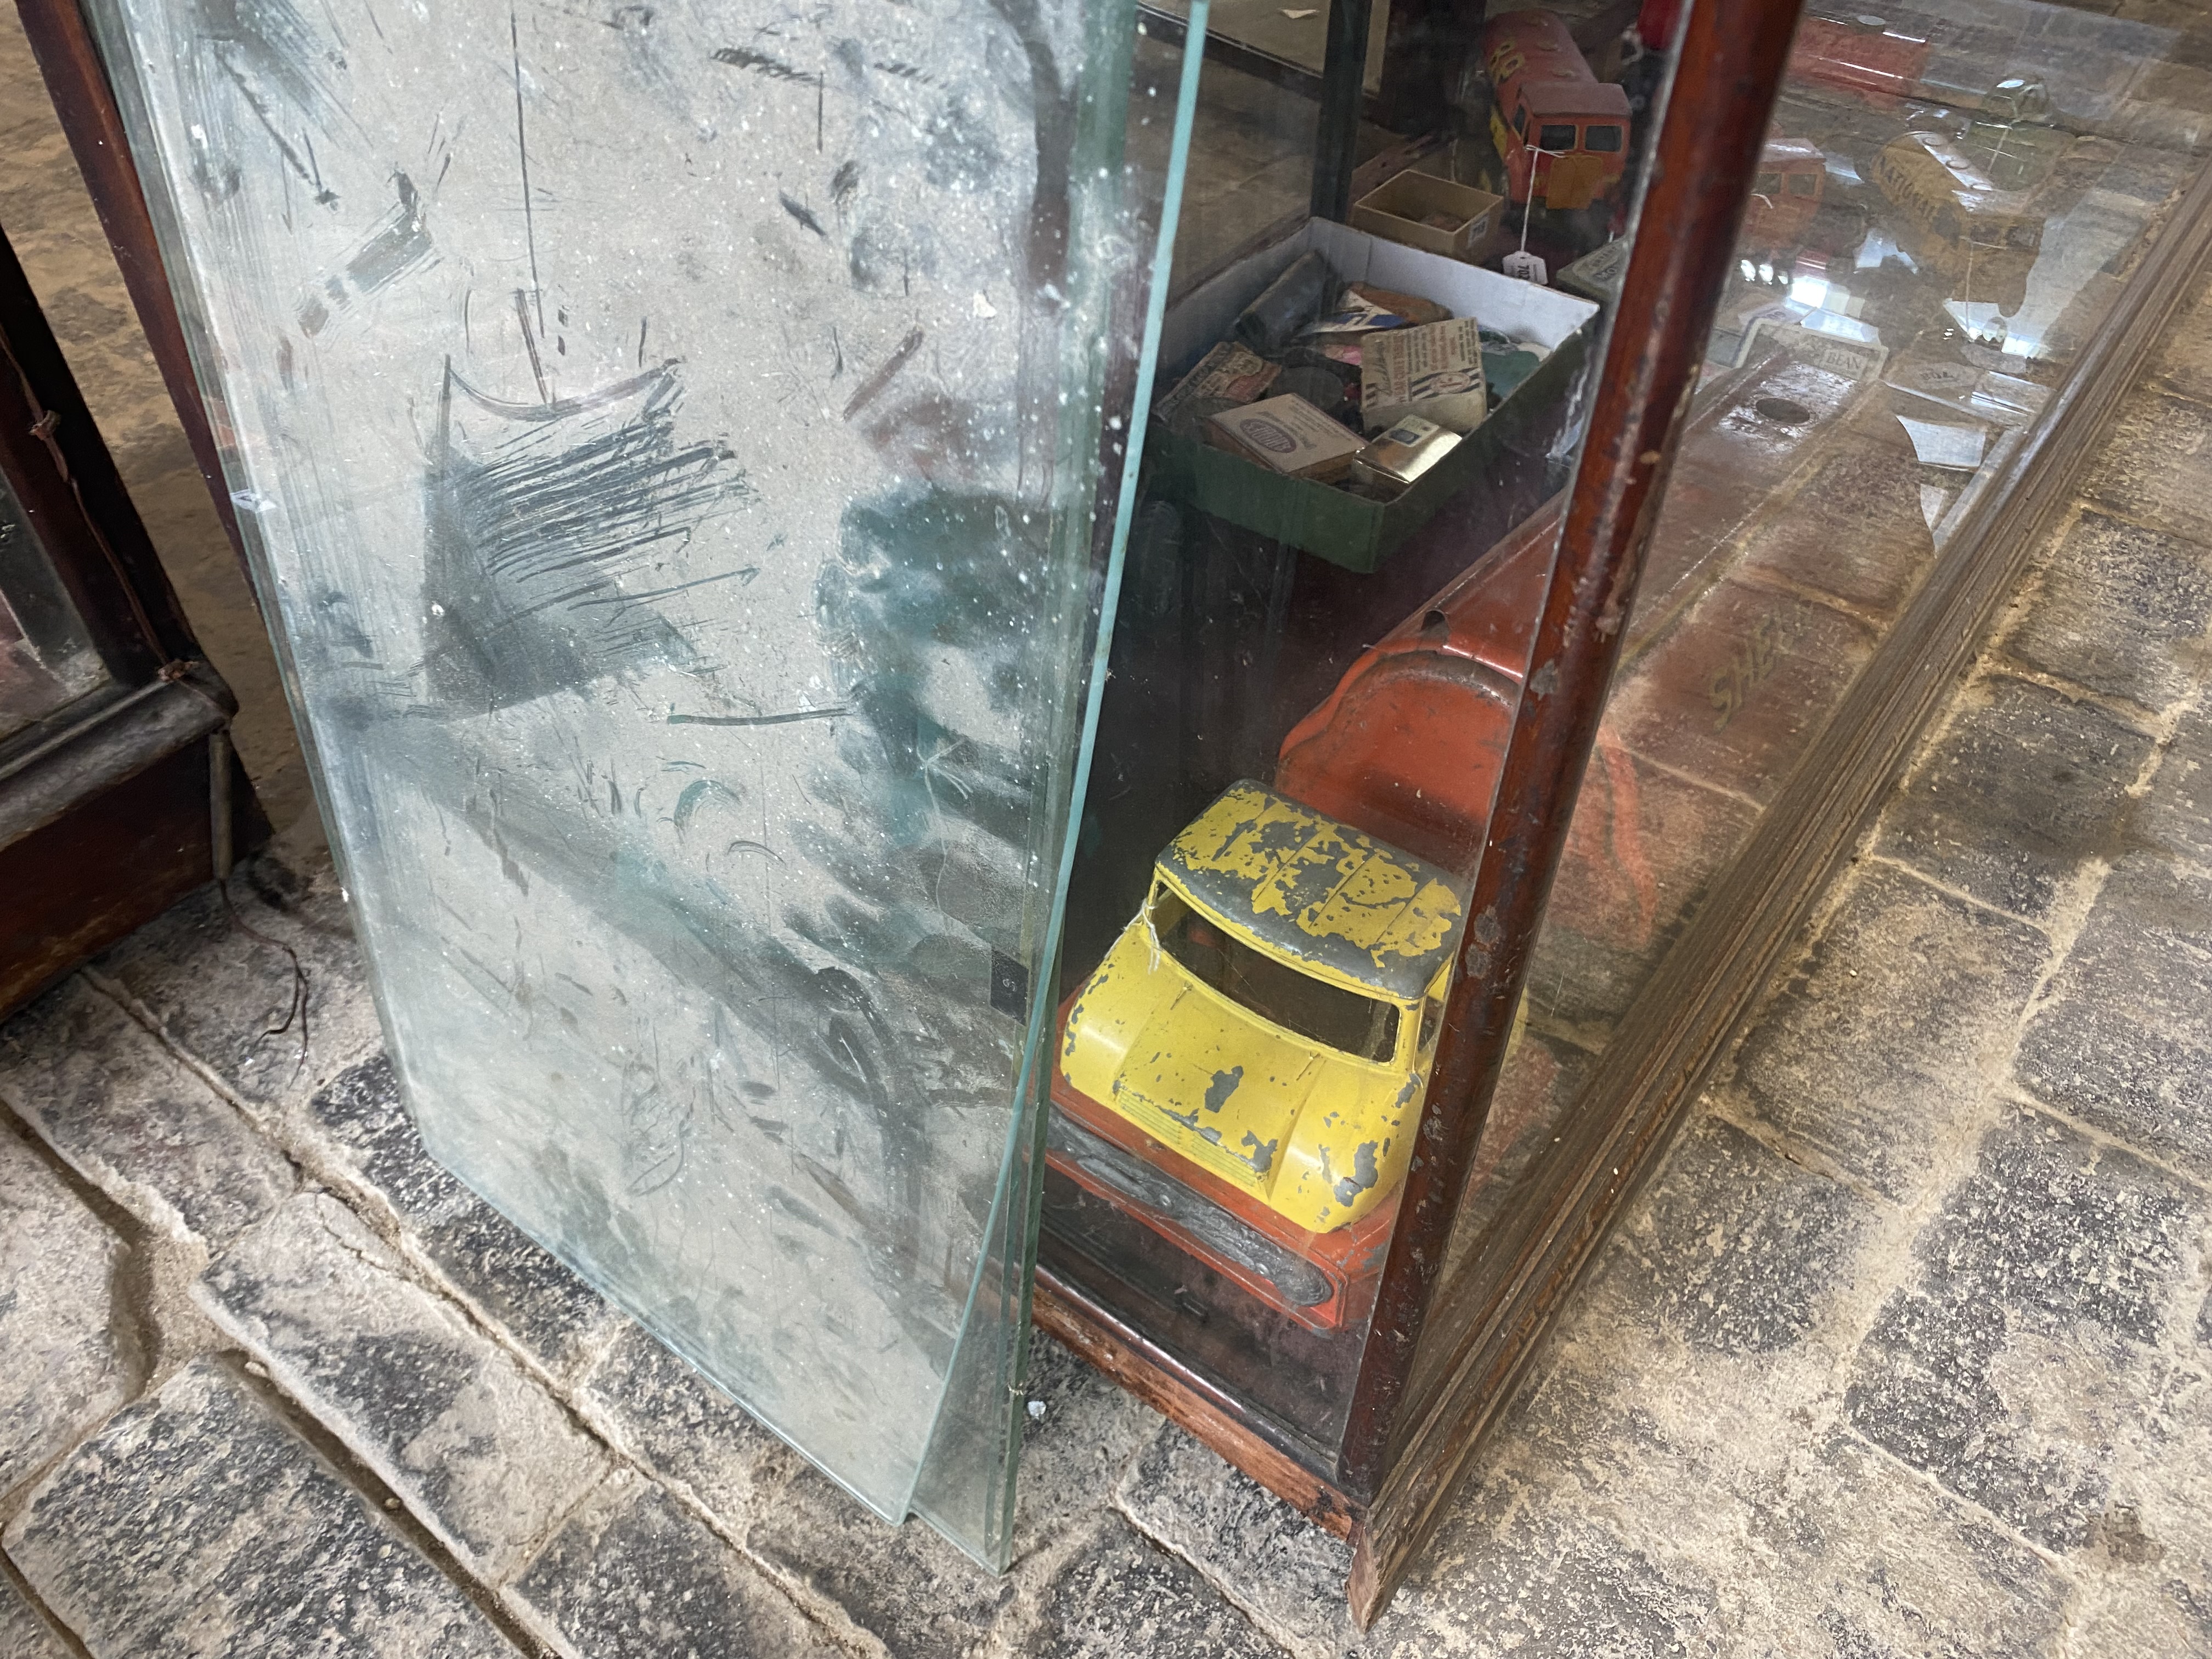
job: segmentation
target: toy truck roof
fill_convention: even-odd
[[[1322,977],[1405,1004],[1419,1000],[1455,946],[1469,888],[1450,872],[1341,824],[1254,782],[1234,784],[1175,839],[1158,860],[1158,869],[1201,908],[1254,936],[1271,952]]]
[[[1627,123],[1632,109],[1626,92],[1615,83],[1594,82],[1560,68],[1525,72],[1521,82],[1521,97],[1534,119],[1565,118],[1583,121]]]
[[[1500,74],[1495,57],[1501,48],[1521,64],[1499,76],[1501,99],[1516,88],[1533,117],[1616,121],[1626,124],[1631,113],[1627,93],[1618,85],[1596,80],[1564,21],[1548,9],[1528,9],[1504,13],[1487,20],[1482,35],[1484,58],[1494,75]]]

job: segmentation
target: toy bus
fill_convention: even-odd
[[[1516,205],[1569,210],[1584,209],[1609,198],[1624,176],[1628,149],[1630,104],[1623,88],[1597,80],[1559,17],[1549,11],[1529,9],[1504,14],[1486,24],[1478,50],[1492,89],[1489,131],[1504,172],[1504,193]]]
[[[1791,248],[1802,243],[1820,207],[1826,175],[1826,160],[1819,147],[1805,141],[1771,134],[1765,142],[1744,223],[1741,244],[1761,251]]]

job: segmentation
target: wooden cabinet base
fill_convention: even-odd
[[[212,673],[198,670],[187,678],[157,682],[0,775],[0,1016],[20,1006],[82,962],[137,928],[266,839],[267,826],[228,740],[228,694]]]
[[[1098,1370],[1200,1439],[1267,1488],[1334,1535],[1355,1541],[1364,1507],[1292,1458],[1184,1376],[1139,1337],[1040,1264],[1033,1285],[1032,1322]]]

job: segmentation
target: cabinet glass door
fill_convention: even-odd
[[[16,493],[4,476],[0,476],[0,745],[109,683],[108,672],[46,548],[40,544]]]
[[[1143,386],[1152,271],[1192,81],[1135,58],[1135,8],[1069,0],[830,0],[823,6],[461,3],[414,9],[360,0],[112,0],[95,14],[228,454],[228,471],[412,1112],[439,1158],[886,1518],[922,1510],[979,1557],[1002,1564],[1035,1216],[1036,1069],[1101,610],[1118,572],[1115,501]]]

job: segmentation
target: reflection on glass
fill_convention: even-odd
[[[1310,208],[1319,116],[1319,94],[1329,14],[1327,0],[1310,8],[1260,3],[1258,0],[1214,0],[1208,11],[1204,90],[1196,112],[1190,170],[1175,252],[1174,279],[1178,293],[1189,289],[1232,259],[1295,228]],[[1188,0],[1163,0],[1140,6],[1138,71],[1173,77],[1187,24]],[[1377,3],[1371,10],[1366,78],[1370,94],[1380,88],[1388,7]],[[1393,135],[1370,120],[1359,126],[1357,155],[1364,161],[1389,146]]]
[[[2175,31],[2029,0],[1917,0],[1880,16],[1808,14],[1800,28],[1692,416],[1651,545],[1625,659],[1536,955],[1528,995],[1528,1034],[1498,1091],[1454,1249],[1464,1263],[1558,1171],[1544,1159],[1595,1057],[1636,1000],[1664,983],[1662,959],[1909,602],[2045,414],[2199,167],[2212,129],[2212,76]]]
[[[0,742],[14,736],[106,683],[106,671],[45,548],[39,543],[11,485],[0,476]]]
[[[1654,0],[1627,33],[1596,7],[1504,8],[1444,33],[1408,9],[1377,29],[1386,60],[1332,140],[1322,76],[1243,27],[1209,45],[1156,410],[1070,908],[1041,1259],[1057,1280],[1143,1336],[1260,1436],[1318,1474],[1336,1472],[1400,1171],[1382,1159],[1352,1223],[1278,1204],[1281,1162],[1338,1067],[1409,1068],[1413,1099],[1425,1090],[1435,986],[1397,987],[1391,1029],[1361,1018],[1357,977],[1304,994],[1285,885],[1255,866],[1236,893],[1193,892],[1178,861],[1236,840],[1214,804],[1257,788],[1463,883],[1480,854],[1576,441],[1587,347],[1626,268],[1629,222],[1679,9]],[[1458,1267],[1573,1172],[1547,1156],[1595,1060],[1639,998],[1664,996],[1661,963],[1929,575],[2040,421],[2199,162],[2212,87],[2169,31],[2026,0],[1923,0],[1909,13],[1808,16],[1799,33],[1598,741],[1452,1249]],[[1308,220],[1317,153],[1334,141],[1358,167],[1344,222]],[[1391,372],[1422,335],[1425,410]],[[1204,210],[1249,185],[1249,216]]]

